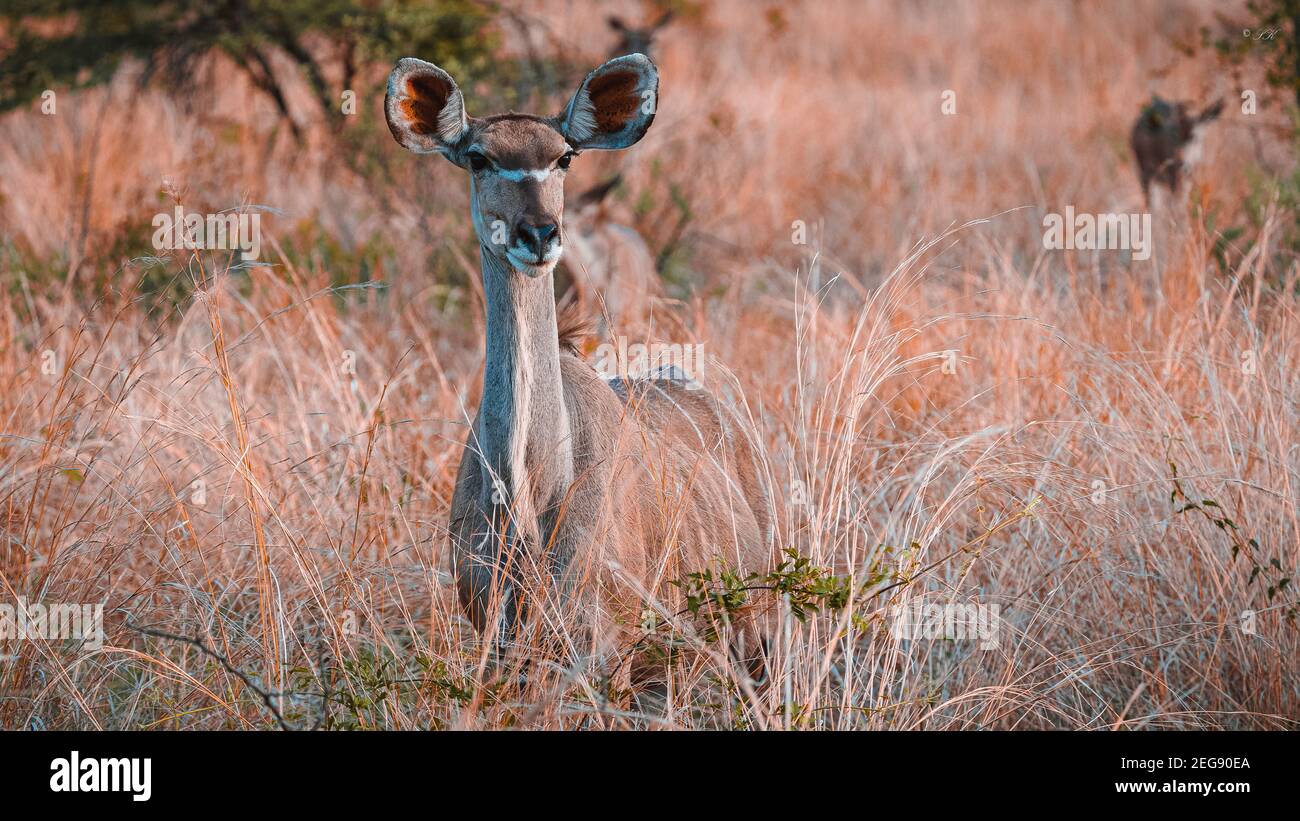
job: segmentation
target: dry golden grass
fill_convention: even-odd
[[[333,693],[332,726],[439,727],[1289,728],[1300,720],[1294,590],[1269,598],[1266,584],[1295,574],[1300,540],[1300,347],[1296,263],[1276,251],[1279,228],[1296,217],[1274,206],[1268,229],[1243,240],[1221,272],[1206,217],[1181,204],[1156,212],[1156,257],[1132,263],[1126,253],[1043,251],[1044,211],[1139,211],[1141,199],[1126,145],[1128,127],[1153,87],[1172,97],[1228,96],[1230,113],[1211,132],[1192,196],[1223,225],[1242,223],[1250,167],[1289,171],[1288,147],[1233,110],[1238,91],[1209,59],[1181,58],[1168,42],[1213,22],[1207,4],[760,3],[724,0],[677,21],[661,41],[662,110],[644,143],[616,158],[583,158],[574,188],[617,166],[631,191],[664,196],[670,181],[691,205],[686,264],[694,296],[655,307],[662,337],[705,343],[714,377],[750,408],[787,495],[791,543],[817,564],[860,578],[883,567],[904,582],[884,595],[799,623],[775,647],[773,688],[746,694],[725,658],[706,655],[681,673],[666,710],[634,714],[607,705],[589,676],[495,677],[447,578],[445,527],[452,480],[477,393],[482,344],[463,179],[442,161],[392,156],[393,181],[355,171],[320,128],[300,148],[273,134],[272,111],[232,77],[189,113],[159,88],[136,93],[129,79],[61,100],[57,117],[17,111],[0,121],[0,223],[8,246],[71,271],[66,283],[35,279],[11,253],[0,276],[0,597],[108,604],[103,649],[40,641],[0,644],[0,725],[7,727],[214,728],[276,726],[260,697],[235,674],[188,644],[136,633],[126,621],[201,639],[257,681],[293,725],[315,722],[323,686]],[[147,315],[135,268],[103,252],[125,239],[144,244],[164,186],[197,211],[258,202],[293,215],[263,219],[267,265],[233,271],[213,257],[170,256],[167,272],[195,285],[174,315]],[[996,650],[954,641],[896,641],[888,630],[888,606],[920,601],[997,603],[1004,622]],[[332,293],[357,276],[289,246],[318,232],[350,248],[378,237],[386,251],[374,284]],[[609,39],[588,4],[555,1],[538,11],[560,43],[599,62]],[[1220,528],[1198,510],[1177,513],[1171,461],[1189,498],[1215,500],[1238,529]],[[657,203],[637,223],[655,248],[672,236],[673,212]],[[436,259],[459,279],[435,284],[427,269]],[[942,90],[957,91],[957,115],[940,114]],[[790,242],[796,219],[808,225],[809,245]],[[369,99],[359,129],[383,115]],[[1242,630],[1245,610],[1257,611],[1254,634]],[[1251,581],[1252,557],[1271,568]]]

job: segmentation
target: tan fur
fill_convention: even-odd
[[[594,323],[584,310],[583,306],[577,303],[570,303],[562,308],[557,315],[557,337],[561,349],[575,356],[582,357],[584,343],[594,334]]]

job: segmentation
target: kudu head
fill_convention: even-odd
[[[1216,119],[1222,112],[1224,105],[1223,99],[1217,100],[1198,113],[1194,111],[1193,104],[1188,101],[1167,101],[1154,94],[1151,101],[1144,109],[1139,118],[1138,127],[1153,135],[1158,136],[1169,149],[1171,153],[1191,141],[1198,126]]]
[[[469,173],[471,182],[470,203],[474,228],[485,252],[524,276],[537,277],[551,272],[563,252],[563,186],[571,160],[586,149],[622,149],[639,141],[655,118],[659,79],[655,65],[639,52],[610,60],[589,74],[560,113],[555,118],[509,113],[480,118],[468,117],[461,90],[451,76],[437,66],[414,58],[401,58],[389,77],[385,107],[388,125],[398,143],[415,153],[439,153]]]
[[[656,36],[673,18],[673,12],[669,10],[660,16],[656,21],[644,26],[630,26],[619,17],[612,15],[606,19],[608,26],[619,35],[619,39],[611,55],[617,55],[637,53],[648,55],[652,54],[653,43]]]
[[[1151,201],[1150,191],[1152,183],[1160,184],[1176,194],[1179,189],[1182,174],[1199,159],[1201,137],[1206,125],[1219,117],[1224,107],[1224,101],[1220,99],[1196,113],[1191,102],[1183,101],[1170,102],[1154,95],[1151,101],[1142,111],[1132,130],[1130,142],[1137,161],[1140,180],[1149,205]]]

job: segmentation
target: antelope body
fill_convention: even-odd
[[[630,327],[639,330],[640,320],[647,314],[655,299],[663,296],[664,289],[650,248],[638,232],[612,215],[607,195],[621,180],[621,174],[614,177],[584,193],[575,200],[570,217],[572,230],[567,231],[565,256],[562,261],[568,271],[581,305],[586,309],[599,308],[613,326],[624,332]]]
[[[637,142],[653,122],[658,90],[658,72],[648,58],[635,54],[609,61],[588,75],[560,115],[549,118],[510,113],[480,119],[467,117],[462,93],[451,76],[432,64],[408,57],[399,61],[389,80],[385,114],[398,143],[417,153],[437,153],[469,172],[472,220],[479,242],[486,310],[486,352],[481,403],[465,443],[452,498],[449,526],[452,568],[462,605],[475,626],[500,652],[532,635],[561,641],[569,655],[600,659],[635,641],[649,601],[676,609],[668,582],[719,560],[746,573],[770,570],[775,548],[775,518],[759,451],[732,414],[707,393],[674,379],[608,383],[576,355],[572,323],[557,321],[552,274],[568,239],[563,224],[563,181],[571,159],[586,149],[621,149]],[[756,639],[753,628],[745,626],[741,635]]]
[[[1131,133],[1131,146],[1137,161],[1140,179],[1146,203],[1151,204],[1151,186],[1153,182],[1162,185],[1173,194],[1178,194],[1182,176],[1198,159],[1204,126],[1218,117],[1224,107],[1221,99],[1197,114],[1190,113],[1190,104],[1185,102],[1171,103],[1155,96],[1138,118]]]

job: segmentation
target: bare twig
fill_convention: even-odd
[[[274,699],[284,694],[271,692],[260,687],[246,674],[225,657],[208,647],[206,643],[198,638],[176,634],[137,625],[128,618],[125,623],[128,628],[141,634],[189,644],[219,663],[227,670],[238,677],[246,687],[255,692],[275,718],[282,730],[289,731],[302,729],[291,726],[274,703]],[[322,726],[328,711],[328,705],[330,694],[327,679],[321,675],[323,689],[321,695],[322,707],[316,721],[310,729],[315,730]],[[318,664],[323,660],[323,654]]]

